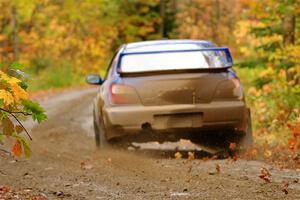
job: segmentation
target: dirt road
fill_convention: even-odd
[[[14,188],[24,188],[33,193],[41,194],[49,199],[186,199],[252,199],[300,199],[300,178],[300,172],[289,170],[279,170],[262,162],[241,160],[234,162],[227,159],[206,161],[199,159],[192,160],[182,159],[177,160],[161,153],[153,155],[148,153],[116,150],[103,152],[96,150],[93,138],[91,109],[91,102],[96,93],[96,89],[86,89],[54,95],[41,101],[42,105],[46,108],[49,120],[30,129],[34,139],[31,143],[33,154],[29,160],[23,159],[15,161],[8,157],[0,159],[0,185],[5,185]],[[259,178],[261,167],[266,167],[271,173],[271,183],[266,183]],[[288,194],[282,192],[283,182],[289,182]],[[219,173],[216,168],[217,164],[220,168]],[[32,126],[28,122],[26,126]]]

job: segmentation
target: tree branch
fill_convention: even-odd
[[[24,130],[28,136],[31,141],[32,139],[32,138],[25,127],[23,125],[19,120],[13,113],[9,113],[19,124]]]
[[[21,111],[9,111],[2,108],[0,108],[0,110],[2,110],[3,111],[12,114],[10,113],[15,114],[23,114],[25,116],[31,116],[32,114],[33,113],[29,113]]]

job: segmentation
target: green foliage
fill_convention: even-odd
[[[37,76],[36,76],[29,80],[30,88],[28,88],[32,91],[41,90],[51,88],[60,88],[67,87],[78,84],[82,81],[82,76],[75,71],[74,71],[73,67],[70,63],[66,61],[62,61],[54,64],[55,67],[52,67],[47,69],[43,71]]]
[[[28,86],[28,85],[25,81],[21,81],[19,84],[19,85],[22,89],[27,90]]]
[[[23,109],[24,111],[32,114],[32,119],[37,121],[39,122],[43,121],[47,119],[47,117],[45,113],[45,111],[38,103],[30,101],[31,100],[24,100],[23,102],[22,100]]]
[[[253,82],[254,86],[259,89],[262,89],[263,86],[271,82],[272,81],[272,77],[268,76],[270,77],[265,76],[264,77],[260,77],[256,78]]]
[[[244,59],[240,61],[235,61],[235,67],[244,68],[254,68],[259,66],[262,67],[266,67],[266,59],[265,59],[259,58],[261,59]]]
[[[250,32],[251,33],[255,35],[257,37],[261,37],[270,36],[276,34],[283,34],[284,32],[284,30],[280,24],[275,26],[269,27],[253,27]],[[269,20],[262,20],[262,22],[269,22]]]
[[[50,58],[42,58],[34,57],[31,61],[31,66],[30,71],[37,75],[42,71],[53,66],[53,60]]]

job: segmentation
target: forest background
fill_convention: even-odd
[[[19,69],[29,74],[29,90],[32,91],[66,87],[83,84],[85,75],[94,71],[104,75],[109,62],[115,51],[121,44],[131,42],[166,38],[175,39],[198,39],[209,40],[220,46],[228,46],[231,50],[234,60],[233,68],[237,71],[245,89],[245,97],[252,111],[253,126],[256,146],[264,147],[264,156],[271,159],[277,156],[274,152],[266,149],[275,148],[280,151],[284,148],[291,152],[289,159],[295,159],[299,161],[300,143],[300,16],[300,0],[167,0],[0,0],[0,62],[1,70],[7,73],[15,72],[14,70]]]

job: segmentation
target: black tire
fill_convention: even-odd
[[[96,122],[95,121],[94,119],[94,127],[95,139],[96,147],[100,149],[104,149],[110,147],[110,145],[106,138],[106,131],[104,125],[103,127],[103,123],[100,124]]]
[[[242,137],[243,138],[240,138],[239,143],[239,147],[242,151],[243,150],[247,149],[251,147],[253,143],[252,124],[251,115],[251,114],[250,110],[249,108],[248,112],[246,125],[244,133]]]
[[[94,120],[93,126],[94,124],[94,132],[96,147],[99,148],[100,146],[100,140],[99,129],[95,121]]]
[[[225,155],[226,154],[227,154],[229,143],[227,137],[228,137],[228,133],[219,131],[212,131],[206,132],[202,131],[202,133],[196,134],[191,135],[189,138],[190,141],[201,146],[211,149],[219,155],[223,155],[223,151]]]
[[[233,131],[231,132],[223,132],[225,133],[218,132],[206,134],[193,135],[189,138],[194,144],[204,145],[205,147],[216,148],[221,150],[216,154],[222,157],[226,157],[234,154],[243,152],[252,146],[253,142],[252,127],[252,123],[250,110],[248,108],[248,112],[245,119],[246,121],[246,126],[245,126],[243,131],[238,133]],[[236,143],[238,147],[234,150],[230,149],[230,143]]]

